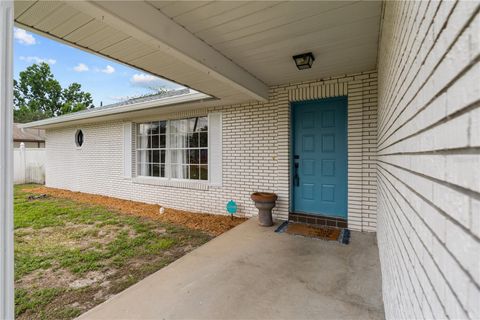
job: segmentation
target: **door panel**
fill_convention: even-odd
[[[347,218],[347,119],[347,97],[339,97],[320,100],[292,103],[293,147],[294,160],[293,167],[293,198],[292,211],[296,212]]]

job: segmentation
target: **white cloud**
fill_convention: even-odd
[[[37,63],[35,64],[46,63],[52,65],[56,63],[56,61],[55,59],[47,58],[43,58],[35,56],[20,56],[19,59],[23,61],[25,61],[29,63]]]
[[[84,72],[89,70],[88,66],[87,65],[83,63],[80,63],[72,69],[77,72]]]
[[[100,70],[102,72],[107,74],[111,74],[115,72],[115,68],[109,65],[108,64],[105,68]]]
[[[36,40],[34,36],[26,31],[22,29],[16,28],[14,28],[14,39],[16,40],[21,44],[28,45],[32,45],[36,44]]]
[[[135,84],[141,85],[145,85],[154,83],[160,81],[161,79],[152,75],[147,74],[143,73],[139,73],[141,74],[134,74],[131,79],[131,82]]]

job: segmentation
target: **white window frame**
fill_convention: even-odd
[[[133,124],[135,127],[135,137],[134,135],[135,147],[133,151],[135,154],[135,177],[137,182],[149,184],[163,184],[160,182],[174,182],[179,183],[179,186],[184,186],[189,184],[202,185],[208,185],[210,181],[210,173],[211,169],[210,164],[210,121],[208,115],[197,115],[199,116],[194,116],[175,119],[160,119],[142,122],[138,122]],[[172,121],[191,119],[192,118],[206,118],[208,127],[207,132],[207,158],[208,156],[207,169],[208,173],[207,180],[195,179],[191,179],[171,178],[171,152],[169,134],[170,127],[169,122]],[[138,158],[139,152],[138,144],[139,128],[140,124],[155,122],[159,122],[164,120],[167,124],[165,134],[166,138],[165,145],[165,177],[159,177],[140,175],[138,171],[139,157]],[[199,147],[198,150],[205,149]]]

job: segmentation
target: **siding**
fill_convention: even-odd
[[[479,2],[386,2],[380,42],[378,70],[379,74],[378,145],[378,238],[382,271],[385,310],[387,318],[461,318],[480,319],[480,110],[479,106],[480,90],[480,25]]]
[[[349,168],[348,205],[349,227],[355,230],[376,231],[376,188],[375,165],[377,106],[377,75],[375,71],[351,74],[321,80],[287,84],[270,88],[270,99],[264,103],[253,103],[204,109],[196,112],[223,112],[223,185],[203,188],[184,188],[136,183],[123,177],[123,123],[119,121],[66,127],[48,130],[46,181],[47,186],[160,204],[169,207],[199,212],[216,213],[225,213],[225,205],[231,198],[237,202],[240,215],[253,216],[257,211],[249,195],[255,191],[275,191],[279,197],[274,213],[278,219],[288,218],[290,195],[290,102],[343,95],[348,95],[349,100],[348,123]],[[85,141],[81,149],[76,148],[73,139],[75,132],[80,127],[84,133]],[[191,116],[191,112],[166,115],[167,119]]]

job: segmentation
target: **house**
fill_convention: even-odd
[[[17,123],[14,123],[13,128],[13,136],[14,148],[19,148],[22,142],[26,148],[45,148],[45,130],[32,128],[20,128],[21,124]]]
[[[377,234],[382,272],[383,294],[386,318],[480,318],[480,278],[480,107],[480,14],[478,1],[368,2],[102,2],[25,2],[15,2],[14,18],[9,3],[2,5],[2,21],[14,20],[17,25],[89,51],[172,80],[194,89],[178,95],[48,119],[24,125],[46,130],[48,136],[46,180],[47,186],[147,202],[193,211],[223,213],[228,200],[236,200],[241,215],[252,216],[256,211],[249,197],[253,191],[271,191],[279,196],[275,213],[276,219],[290,219],[306,223],[335,225]],[[4,35],[1,50],[6,57],[12,45]],[[0,84],[7,90],[12,77],[2,77]]]

